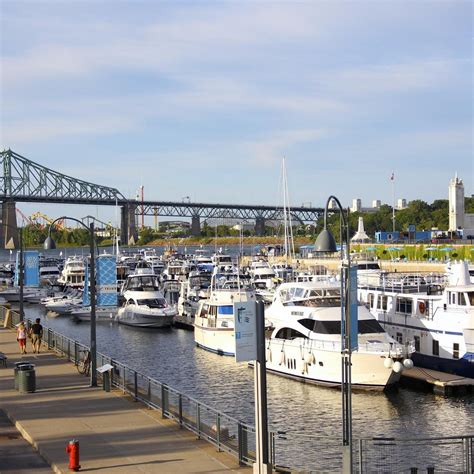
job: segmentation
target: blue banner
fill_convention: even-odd
[[[116,257],[112,255],[102,255],[97,258],[96,286],[97,290],[97,306],[117,306],[118,302],[117,287],[117,280]]]
[[[24,286],[29,287],[38,287],[40,282],[39,279],[39,252],[35,250],[30,251],[24,251]]]
[[[16,255],[16,257],[14,275],[14,279],[13,283],[15,287],[18,287],[19,285],[19,253],[17,250]]]
[[[350,315],[350,350],[353,351],[358,349],[358,316],[357,279],[357,266],[352,266],[349,271],[349,293]]]
[[[86,263],[85,268],[84,288],[83,291],[83,300],[82,302],[83,306],[90,306],[89,287],[89,268],[88,263]]]

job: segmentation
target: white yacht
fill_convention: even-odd
[[[211,271],[203,269],[204,265],[198,265],[198,270],[190,272],[188,279],[185,281],[181,282],[180,292],[178,302],[178,315],[186,317],[189,321],[193,321],[201,300],[208,299],[211,285]]]
[[[235,355],[234,315],[233,310],[234,302],[256,301],[255,291],[251,283],[248,275],[233,273],[216,273],[212,275],[210,294],[209,299],[200,301],[194,324],[194,340],[198,346],[221,355]]]
[[[413,342],[416,350],[412,358],[416,366],[447,372],[474,379],[474,284],[470,281],[467,262],[459,262],[451,265],[448,276],[449,280],[447,285],[430,282],[429,276],[411,275],[399,275],[397,280],[386,280],[378,286],[367,286],[359,285],[358,294],[359,300],[366,304],[368,308],[388,333],[400,343]]]
[[[176,308],[168,304],[159,288],[159,284],[157,276],[151,273],[140,273],[128,276],[122,288],[122,295],[125,301],[123,306],[119,309],[116,318],[119,324],[140,327],[162,327],[171,326],[174,317],[177,313]]]
[[[59,284],[68,285],[74,287],[79,288],[84,286],[85,272],[85,267],[86,269],[84,258],[80,256],[71,256],[66,259],[61,275],[57,280]]]
[[[267,330],[266,345],[267,370],[285,376],[312,383],[330,386],[339,386],[341,382],[341,310],[340,283],[314,281],[306,282],[283,283],[277,290],[272,305],[266,309],[265,318],[273,324],[271,331]],[[397,382],[404,367],[412,368],[413,364],[408,357],[413,350],[399,344],[387,334],[376,320],[364,306],[358,306],[358,350],[352,353],[352,384],[355,388],[381,390]]]

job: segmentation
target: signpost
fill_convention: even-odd
[[[256,461],[253,467],[254,474],[264,474],[271,473],[271,465],[269,461],[268,438],[267,403],[266,369],[265,338],[264,307],[263,302],[251,302],[234,303],[234,320],[236,349],[235,354],[235,362],[254,361],[255,418],[256,442]]]

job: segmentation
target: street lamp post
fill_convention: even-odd
[[[341,266],[341,373],[342,412],[343,436],[343,469],[345,473],[352,473],[352,412],[351,389],[351,355],[352,351],[351,330],[351,322],[350,281],[349,274],[350,270],[349,209],[347,209],[347,220],[342,207],[339,201],[336,197],[331,195],[327,201],[324,214],[324,229],[318,236],[315,243],[315,252],[336,252],[337,248],[335,240],[332,234],[327,228],[327,213],[329,204],[333,200],[337,205],[340,212]],[[345,259],[344,256],[344,242],[345,244]]]
[[[19,257],[18,270],[19,300],[19,311],[20,321],[24,321],[24,257],[23,234],[23,228],[19,228],[11,226],[5,223],[1,223],[4,227],[8,227],[19,231]],[[14,244],[10,249],[15,249]],[[10,248],[7,244],[6,248]]]
[[[96,333],[96,287],[95,264],[94,226],[93,220],[88,227],[81,221],[71,217],[64,216],[54,220],[50,225],[48,235],[44,243],[44,249],[55,249],[56,245],[51,236],[51,231],[54,224],[58,221],[64,219],[73,220],[81,225],[89,231],[90,259],[90,293],[91,315],[90,346],[91,364],[90,384],[92,388],[97,386],[97,375],[96,371],[97,367],[97,356]],[[86,287],[83,291],[87,291]]]

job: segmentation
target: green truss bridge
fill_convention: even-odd
[[[200,230],[200,220],[217,218],[236,219],[242,221],[255,221],[256,233],[262,235],[266,220],[284,220],[284,209],[280,207],[256,205],[218,204],[163,201],[139,201],[126,199],[118,189],[92,183],[68,176],[34,162],[9,149],[0,153],[0,159],[4,177],[0,181],[0,200],[2,204],[0,235],[0,243],[2,247],[13,240],[17,247],[16,215],[15,202],[61,203],[68,204],[121,206],[121,236],[124,243],[130,242],[137,239],[137,216],[162,216],[191,218],[191,230],[194,235],[198,235]],[[295,207],[291,209],[292,220],[302,223],[311,223],[317,221],[325,211],[321,208],[305,207]]]

